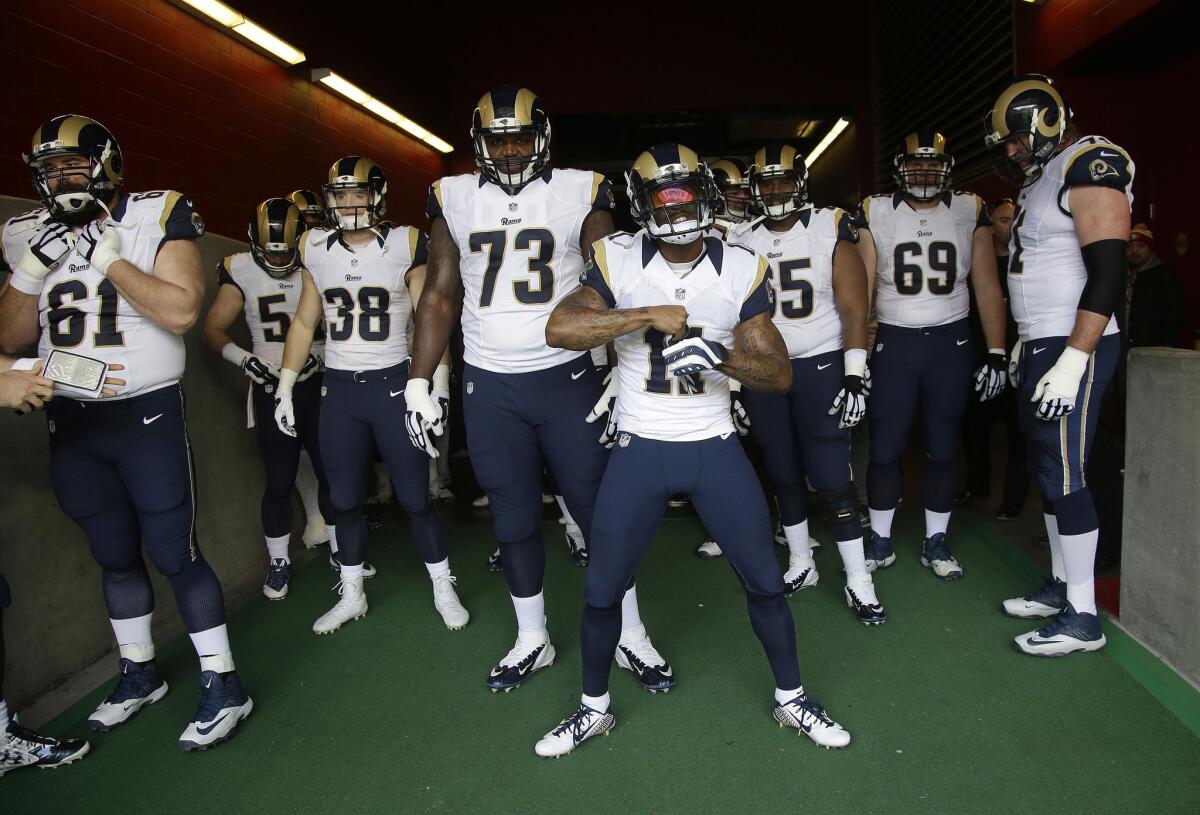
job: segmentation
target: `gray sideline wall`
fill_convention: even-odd
[[[5,519],[0,529],[0,570],[11,586],[14,601],[3,614],[6,655],[4,693],[11,709],[18,710],[116,649],[101,592],[100,571],[91,556],[85,535],[59,509],[49,482],[48,432],[44,412],[22,416],[0,410],[0,511]],[[260,518],[263,473],[254,430],[245,429],[247,378],[202,345],[200,327],[204,316],[186,336],[187,358],[184,385],[189,433],[197,472],[199,546],[219,577],[228,603],[259,589],[266,565]],[[184,631],[168,584],[147,560],[156,596],[153,632],[159,643]],[[215,266],[223,256],[248,248],[245,243],[208,233],[199,240],[207,284],[204,314],[216,293]],[[0,222],[37,206],[36,201],[0,196]],[[239,321],[235,339],[247,343],[244,325]],[[295,542],[303,528],[297,500]],[[237,631],[231,632],[236,655]]]

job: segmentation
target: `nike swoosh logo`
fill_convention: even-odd
[[[207,735],[213,731],[217,727],[230,715],[231,711],[226,711],[224,714],[207,727],[197,727],[196,730],[201,735]]]
[[[1026,642],[1030,645],[1054,645],[1059,643],[1053,640],[1039,640],[1029,637]]]
[[[826,364],[817,366],[817,370],[820,371],[825,369],[831,366],[832,364],[833,363],[828,363]]]
[[[571,374],[571,380],[575,380],[582,376],[586,372],[586,368],[576,373]]]
[[[398,391],[389,391],[389,393],[390,397],[394,398],[395,396],[399,395],[405,391],[402,389]]]
[[[1103,157],[1119,157],[1119,154],[1100,151],[1099,155]]]
[[[152,417],[143,417],[143,425],[150,425],[165,414],[160,413]]]
[[[957,346],[961,346],[967,343],[969,341],[965,339],[962,340],[957,340],[956,343]]]
[[[1041,348],[1036,348],[1032,349],[1032,354],[1035,355],[1045,350],[1045,346]]]
[[[673,670],[669,665],[664,669],[660,670],[661,675],[668,678],[673,676]]]

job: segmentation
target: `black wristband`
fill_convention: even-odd
[[[1087,273],[1087,280],[1078,304],[1078,309],[1110,317],[1116,312],[1124,292],[1127,265],[1126,254],[1127,241],[1120,239],[1106,239],[1090,243],[1080,249]]]

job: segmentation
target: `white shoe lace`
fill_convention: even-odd
[[[334,587],[340,595],[339,601],[331,611],[337,611],[337,610],[357,603],[362,597],[364,593],[362,586],[361,579],[357,578],[344,578]]]
[[[547,643],[544,642],[536,642],[526,641],[518,638],[515,643],[512,649],[499,661],[498,665],[505,667],[513,667],[517,666],[539,647]]]
[[[635,641],[627,643],[621,643],[621,647],[625,648],[632,652],[635,658],[648,667],[660,667],[666,664],[666,661],[656,649],[649,637],[645,636]]]
[[[454,604],[461,605],[454,588],[456,581],[456,577],[448,574],[436,576],[433,580],[433,588],[436,601]]]

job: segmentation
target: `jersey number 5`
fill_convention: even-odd
[[[795,296],[785,299],[781,296],[778,300],[780,310],[783,316],[789,319],[805,319],[812,315],[814,307],[814,288],[809,280],[794,276],[797,271],[811,269],[811,258],[799,258],[779,262],[778,267],[780,290],[784,292],[797,292]]]
[[[527,251],[537,244],[537,254],[531,253],[528,260],[528,273],[538,275],[536,289],[531,281],[513,281],[514,299],[525,305],[545,304],[552,301],[554,289],[554,273],[549,261],[554,257],[555,241],[553,233],[547,228],[525,228],[516,233],[512,247],[518,251]],[[491,305],[496,281],[506,253],[507,233],[504,229],[472,233],[469,237],[469,244],[472,254],[482,252],[487,246],[487,263],[482,283],[479,306],[485,308]]]

